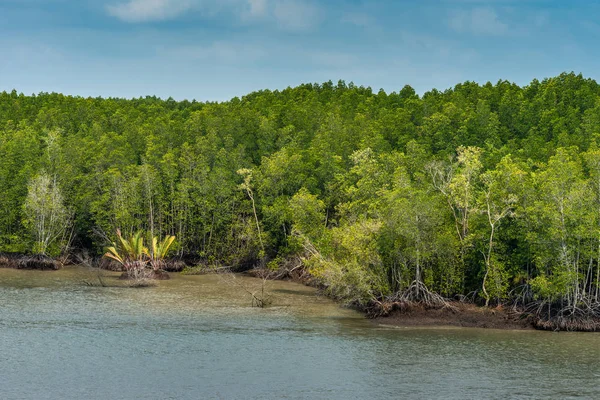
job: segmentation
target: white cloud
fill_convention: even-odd
[[[108,5],[107,10],[109,14],[122,20],[128,22],[141,22],[165,20],[176,17],[188,10],[195,4],[190,0],[128,0],[127,2],[114,5]]]
[[[452,14],[448,22],[451,28],[458,32],[467,32],[479,35],[505,35],[508,31],[508,26],[499,20],[497,14],[492,8],[486,7],[480,7],[467,11],[459,11]]]
[[[226,14],[233,15],[234,20],[257,23],[258,22],[276,24],[280,29],[295,31],[306,30],[318,24],[321,19],[321,9],[311,0],[127,0],[120,3],[108,5],[106,9],[108,14],[126,22],[138,23],[173,19],[190,10],[199,11],[206,17],[213,17],[218,14]]]

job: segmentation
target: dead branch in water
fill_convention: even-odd
[[[267,276],[261,278],[261,284],[259,290],[250,290],[247,286],[242,283],[240,283],[235,274],[230,272],[228,273],[224,273],[218,274],[219,278],[225,281],[230,284],[238,287],[250,296],[252,300],[252,307],[264,308],[272,304],[272,296],[270,293],[265,291],[265,287],[268,280]]]

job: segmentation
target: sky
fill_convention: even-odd
[[[147,95],[180,100],[223,101],[261,89],[280,89],[305,83],[343,80],[391,92],[410,84],[420,94],[434,88],[444,90],[467,80],[481,83],[507,80],[526,86],[533,78],[541,79],[572,71],[600,80],[600,2],[593,0],[387,0],[372,1],[344,0],[0,0],[0,91],[16,90],[23,93],[58,92],[72,95],[134,98]]]

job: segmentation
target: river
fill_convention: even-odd
[[[446,328],[399,328],[376,326],[358,313],[341,307],[316,293],[313,289],[289,282],[267,282],[266,290],[273,295],[273,306],[264,309],[251,308],[251,299],[244,289],[258,290],[261,280],[238,276],[234,279],[215,275],[193,276],[173,275],[173,279],[149,288],[93,287],[83,283],[95,281],[95,273],[79,266],[53,272],[0,270],[0,399],[411,399],[600,398],[600,334]],[[112,285],[119,283],[113,273],[104,280]]]

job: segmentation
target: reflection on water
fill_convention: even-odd
[[[94,273],[82,268],[70,268],[55,272],[31,272],[0,269],[0,399],[201,399],[271,399],[506,398],[600,398],[600,335],[495,330],[394,328],[374,326],[358,313],[345,309],[315,294],[313,289],[286,282],[268,282],[267,287],[275,302],[269,309],[252,309],[250,297],[237,283],[251,290],[258,290],[261,280],[238,277],[235,284],[220,276],[174,276],[152,288],[89,287],[82,282],[94,280]],[[118,283],[113,275],[108,283]]]

